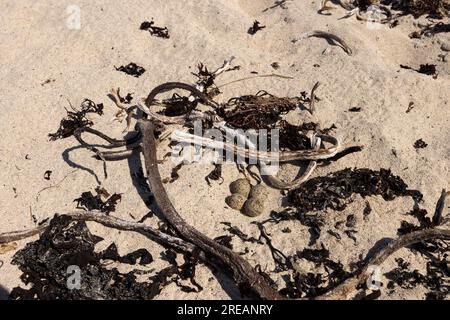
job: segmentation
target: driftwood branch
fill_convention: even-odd
[[[221,245],[201,233],[191,226],[186,223],[176,210],[170,200],[163,185],[158,168],[156,154],[156,143],[154,135],[154,125],[149,121],[139,120],[137,125],[143,137],[143,151],[148,177],[149,186],[155,198],[155,203],[167,220],[184,239],[197,246],[207,254],[216,258],[225,265],[229,266],[233,273],[234,279],[239,286],[250,289],[263,299],[284,299],[274,288],[272,288],[264,277],[255,270],[248,262],[228,248]]]
[[[122,219],[107,215],[101,212],[89,211],[75,211],[62,214],[70,217],[74,220],[81,221],[91,221],[96,222],[105,226],[121,230],[132,231],[137,232],[163,245],[177,249],[183,252],[193,252],[195,248],[193,245],[183,240],[160,231],[152,228],[142,223],[127,221]],[[44,232],[49,227],[49,223],[48,221],[35,228],[21,231],[17,231],[4,233],[0,233],[0,244],[24,239]]]

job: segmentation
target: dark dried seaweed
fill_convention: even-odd
[[[427,271],[426,275],[420,274],[417,270],[409,271],[409,264],[400,259],[396,259],[398,267],[384,275],[391,280],[388,284],[388,288],[393,289],[395,283],[403,288],[408,289],[413,288],[419,284],[430,290],[426,295],[426,299],[445,299],[449,293],[450,287],[446,283],[446,279],[450,278],[450,270],[448,264],[448,259],[449,245],[447,240],[431,240],[414,244],[408,248],[418,252],[427,259]],[[401,222],[401,226],[398,230],[398,235],[403,235],[415,231],[432,228],[439,225],[439,221],[434,217],[440,212],[437,209],[435,215],[432,220],[428,215],[427,211],[416,206],[408,215],[415,217],[419,223],[418,225],[404,221]]]
[[[169,31],[167,27],[161,27],[155,26],[154,22],[153,20],[149,22],[147,21],[142,22],[140,29],[141,30],[149,31],[150,35],[166,39],[170,39]]]
[[[385,201],[390,201],[399,196],[409,196],[419,202],[422,198],[422,194],[416,190],[409,190],[407,184],[398,176],[393,175],[389,169],[380,169],[378,172],[370,169],[352,169],[348,168],[323,177],[318,177],[311,179],[298,188],[289,192],[288,197],[290,203],[296,207],[301,212],[305,212],[329,209],[340,211],[346,208],[347,204],[352,202],[351,196],[356,193],[364,197],[376,195],[381,195]]]
[[[356,225],[356,216],[353,214],[351,214],[347,216],[346,221],[346,227],[350,228],[354,228]]]
[[[363,210],[363,217],[364,221],[367,221],[369,216],[372,211],[372,209],[369,202],[367,201],[366,200],[365,208]]]
[[[429,145],[421,139],[418,139],[414,144],[414,148],[417,149],[425,148]]]
[[[172,168],[171,175],[170,179],[166,180],[168,183],[172,183],[179,179],[179,175],[178,173],[181,168],[182,168],[183,164],[183,162],[179,163],[179,164]]]
[[[222,175],[222,164],[214,164],[214,168],[205,178],[206,181],[209,186],[211,186],[211,182],[209,181],[213,180],[216,181],[221,180],[220,184],[224,182]]]
[[[390,280],[386,288],[391,289],[391,293],[394,291],[395,285],[399,286],[404,289],[413,289],[418,285],[422,285],[430,291],[426,295],[426,299],[435,299],[444,300],[449,293],[449,286],[445,284],[445,279],[450,276],[450,272],[445,258],[427,262],[426,271],[426,275],[421,274],[417,269],[410,271],[410,264],[406,262],[401,258],[396,258],[397,267],[383,275]]]
[[[262,244],[264,243],[260,240],[262,239],[257,239],[253,237],[247,235],[241,231],[238,227],[234,226],[229,222],[222,222],[220,223],[228,227],[224,229],[232,235],[236,236],[243,241],[246,242]]]
[[[280,116],[286,114],[290,111],[298,108],[300,104],[305,101],[301,98],[297,97],[293,98],[279,98],[265,91],[260,91],[255,95],[246,95],[232,98],[218,111],[219,115],[225,119],[227,123],[236,128],[249,129],[271,129],[275,127],[276,123],[280,120]]]
[[[345,230],[344,232],[347,236],[348,237],[354,241],[356,244],[357,240],[356,237],[353,235],[358,232],[356,230],[352,230],[352,229],[350,230]]]
[[[329,250],[325,248],[323,244],[321,244],[321,249],[314,249],[306,248],[301,251],[297,251],[297,252],[296,256],[300,259],[305,259],[309,261],[314,262],[316,266],[318,266],[328,259],[329,259],[330,255],[330,254]]]
[[[185,96],[181,96],[175,92],[170,99],[163,99],[162,103],[165,107],[163,111],[158,112],[170,117],[183,115],[195,109],[197,105],[197,101],[189,101],[189,98]]]
[[[138,78],[139,77],[146,71],[144,67],[139,66],[135,63],[132,62],[125,66],[115,67],[117,71],[119,71],[123,72],[127,74]]]
[[[190,293],[191,292],[199,292],[203,290],[202,286],[196,282],[195,278],[196,272],[196,266],[198,265],[199,261],[198,251],[196,251],[192,254],[183,254],[184,263],[177,268],[176,276],[173,280],[178,287],[184,292]],[[181,284],[180,280],[189,280],[194,287],[192,287]]]
[[[46,180],[50,180],[52,172],[51,170],[46,170],[48,171],[45,171],[44,175],[44,179]]]
[[[259,21],[255,20],[253,23],[253,24],[248,30],[248,34],[253,35],[260,30],[264,29],[265,27],[266,26],[261,26]]]
[[[258,226],[260,233],[260,235],[259,240],[264,239],[265,242],[267,246],[268,246],[276,266],[274,272],[279,272],[286,271],[293,268],[292,267],[292,266],[290,258],[288,257],[281,251],[274,246],[270,237],[270,234],[268,234],[263,224],[261,223],[253,222]]]
[[[220,244],[232,250],[233,248],[231,241],[232,241],[232,236],[228,235],[224,235],[222,236],[221,236],[214,238],[215,241]]]
[[[309,228],[310,236],[310,245],[315,244],[321,233],[321,228],[324,224],[323,219],[317,214],[311,214],[310,211],[321,211],[327,209],[341,211],[345,209],[347,205],[353,201],[352,195],[356,193],[364,197],[376,195],[381,195],[385,201],[390,201],[399,196],[410,196],[417,202],[422,199],[422,194],[416,190],[409,190],[405,182],[399,177],[392,174],[390,170],[384,169],[377,171],[366,169],[352,169],[348,168],[322,177],[317,177],[309,180],[298,188],[288,192],[288,201],[295,209],[288,209],[278,212],[272,212],[271,217],[268,221],[276,223],[285,220],[299,220],[301,223]],[[345,233],[355,241],[352,230],[347,230]]]
[[[66,138],[72,136],[77,129],[85,127],[89,127],[93,125],[93,122],[87,118],[87,114],[91,113],[94,114],[103,115],[103,104],[95,104],[92,100],[86,99],[81,103],[80,110],[77,110],[71,106],[73,112],[66,109],[67,113],[67,116],[61,120],[58,130],[54,133],[49,133],[50,140],[53,141],[60,139]]]
[[[74,200],[74,202],[77,202],[77,208],[87,210],[98,210],[107,214],[115,211],[117,203],[121,201],[121,195],[116,193],[110,196],[108,192],[104,188],[98,187],[94,190],[97,191],[95,197],[92,192],[88,191],[82,193],[80,197]],[[107,200],[103,200],[104,197]]]
[[[275,0],[273,5],[268,7],[261,12],[265,12],[272,9],[278,8],[278,7],[282,9],[287,9],[287,1],[290,1],[288,0]]]
[[[423,35],[430,36],[441,33],[445,33],[450,32],[450,23],[437,22],[423,28],[418,32],[416,31],[410,34],[410,38],[419,38]]]
[[[10,298],[15,300],[26,299],[107,299],[151,299],[160,292],[160,283],[154,279],[148,282],[138,282],[133,270],[126,274],[121,273],[115,268],[108,270],[102,264],[102,254],[94,252],[95,244],[102,239],[91,234],[84,222],[73,222],[68,216],[57,216],[51,220],[49,228],[44,232],[38,240],[27,244],[24,249],[20,250],[14,255],[12,263],[18,266],[23,273],[21,279],[30,289],[16,287],[11,291]],[[80,288],[71,290],[67,284],[71,275],[67,271],[69,266],[76,266],[80,268],[81,274]],[[154,287],[158,287],[157,291]]]
[[[427,15],[432,17],[441,18],[448,15],[450,8],[450,3],[445,0],[405,0],[401,1],[395,0],[382,0],[380,4],[386,5],[390,5],[391,9],[402,12],[402,15],[406,15],[410,14],[417,18],[423,15]],[[359,6],[366,9],[371,3],[371,1],[365,0],[359,0],[358,2],[363,4],[365,6]]]
[[[307,131],[312,131],[316,132],[319,128],[317,124],[312,122],[300,124],[299,126],[290,124],[286,121],[282,120],[279,125],[279,146],[282,151],[287,150],[293,151],[310,149],[312,147],[311,144],[310,138],[306,135]]]
[[[327,233],[334,237],[338,240],[341,240],[341,238],[340,234],[330,229],[331,230],[327,230]]]
[[[139,249],[133,252],[129,253],[124,256],[119,255],[117,247],[115,243],[113,243],[103,251],[99,253],[102,259],[107,260],[111,260],[127,264],[136,264],[139,260],[139,265],[145,265],[149,264],[153,262],[153,258],[151,254],[145,249]]]
[[[280,68],[280,66],[278,62],[273,62],[271,65],[272,68],[276,70]]]
[[[432,64],[421,64],[419,70],[418,68],[417,72],[428,75],[435,75],[436,73],[436,65]]]
[[[321,228],[324,224],[323,218],[316,214],[308,214],[303,212],[297,211],[293,211],[288,208],[281,211],[272,211],[268,220],[264,221],[264,223],[278,223],[281,221],[298,220],[303,225],[307,227],[310,234],[310,238],[309,245],[314,245],[320,237],[321,232]]]
[[[130,104],[133,99],[132,93],[126,93],[128,94],[124,97],[123,98],[120,94],[120,88],[118,88],[117,91],[117,95],[121,103]]]
[[[145,274],[147,271],[133,270],[125,274],[120,272],[115,268],[109,269],[105,268],[104,260],[111,260],[121,263],[147,265],[153,261],[151,254],[145,249],[140,249],[121,257],[117,252],[117,247],[113,244],[103,251],[98,253],[94,252],[95,244],[104,239],[91,234],[85,223],[73,221],[67,216],[56,216],[50,221],[50,225],[37,241],[29,243],[14,255],[12,263],[18,266],[23,273],[20,279],[30,288],[26,289],[15,287],[10,294],[10,299],[18,300],[25,299],[72,299],[76,300],[97,299],[134,299],[151,299],[158,295],[162,289],[170,283],[174,283],[186,292],[197,292],[203,289],[195,280],[195,268],[199,261],[198,255],[195,251],[191,254],[184,254],[184,264],[178,265],[176,259],[176,253],[171,250],[167,250],[165,255],[171,266],[160,271],[154,276],[138,281],[135,274]],[[71,289],[67,286],[72,274],[68,274],[68,266],[77,266],[80,270],[80,288]],[[182,284],[181,280],[189,280],[195,288]]]
[[[406,69],[413,70],[419,73],[421,73],[427,75],[431,75],[436,76],[436,65],[432,64],[421,64],[420,66],[417,70],[411,67],[404,65],[400,65],[401,68]]]
[[[332,289],[352,275],[350,273],[344,270],[343,265],[339,262],[333,261],[330,257],[329,250],[325,248],[322,243],[321,249],[313,249],[307,248],[297,252],[296,257],[299,259],[305,259],[314,263],[316,267],[323,266],[327,274],[317,273],[310,273],[303,274],[296,271],[292,282],[289,278],[286,282],[286,287],[279,292],[290,298],[308,298],[318,296]]]
[[[207,66],[200,62],[197,67],[198,69],[197,73],[191,73],[198,78],[197,83],[198,84],[203,87],[203,92],[207,94],[208,94],[208,90],[211,91],[215,92],[217,95],[217,87],[214,82],[216,75],[208,70]],[[210,97],[212,97],[211,94]]]

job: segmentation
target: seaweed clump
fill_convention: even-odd
[[[175,251],[166,250],[166,260],[171,264],[150,277],[145,277],[146,271],[135,269],[127,273],[120,273],[116,267],[109,269],[105,267],[105,260],[115,261],[119,263],[147,265],[153,262],[153,258],[147,250],[142,248],[124,256],[120,256],[114,243],[104,250],[98,253],[94,251],[95,245],[103,239],[92,234],[84,221],[74,221],[68,216],[61,215],[53,217],[48,227],[38,240],[27,244],[24,249],[17,252],[13,257],[12,264],[17,265],[22,272],[21,279],[29,288],[16,287],[11,292],[9,298],[13,300],[28,300],[32,299],[47,300],[61,299],[68,300],[109,299],[133,300],[140,299],[152,299],[159,294],[164,287],[171,283],[175,283],[182,291],[189,292],[202,290],[201,286],[196,283],[194,279],[196,266],[198,262],[198,254],[184,254],[185,264],[178,265]],[[74,266],[78,267],[80,278],[78,287],[69,286],[74,279],[69,271]],[[180,281],[189,279],[196,288],[185,285]]]
[[[116,67],[116,70],[119,71],[123,72],[129,75],[133,76],[137,78],[141,76],[146,70],[143,67],[139,66],[135,63],[132,62],[125,66]]]
[[[115,211],[117,203],[121,201],[121,195],[116,193],[110,195],[104,188],[98,187],[94,190],[97,191],[95,197],[92,192],[88,191],[82,193],[80,197],[74,200],[74,202],[77,202],[77,208],[87,210],[98,210],[107,214]]]
[[[426,274],[422,274],[417,270],[410,270],[410,264],[401,259],[396,259],[397,267],[383,275],[389,280],[387,287],[392,294],[396,285],[404,289],[411,289],[421,285],[429,290],[426,294],[426,299],[446,299],[450,292],[450,288],[447,283],[450,276],[450,270],[448,262],[448,254],[449,242],[445,240],[430,240],[417,243],[408,248],[414,252],[418,252],[427,260],[426,265]],[[440,211],[436,210],[434,215],[431,219],[426,210],[416,207],[407,214],[413,217],[418,221],[418,225],[404,221],[401,222],[401,226],[398,230],[398,235],[403,235],[420,230],[433,228],[445,223],[446,219],[443,218]]]
[[[264,29],[267,26],[261,26],[259,21],[255,20],[253,23],[253,24],[248,30],[248,34],[253,35],[260,30]]]
[[[92,100],[86,99],[81,103],[80,111],[72,107],[73,111],[66,110],[67,112],[67,116],[61,120],[58,130],[54,133],[49,133],[50,140],[53,141],[60,139],[66,138],[72,136],[76,130],[80,128],[92,126],[93,122],[87,118],[88,113],[94,114],[103,115],[103,104],[95,104]]]
[[[421,273],[416,269],[412,270],[410,268],[410,264],[399,257],[396,261],[398,266],[392,270],[384,274],[384,275],[389,281],[386,287],[391,290],[389,293],[393,293],[396,285],[404,289],[412,289],[419,285],[421,285],[431,291],[426,293],[426,300],[443,300],[449,295],[449,287],[443,283],[450,276],[450,272],[445,258],[439,259],[435,261],[428,261],[426,265],[426,273],[425,275]]]
[[[292,279],[290,277],[286,282],[286,287],[280,290],[280,293],[290,298],[294,298],[315,297],[323,294],[334,288],[351,276],[350,272],[344,270],[342,263],[334,261],[330,258],[330,252],[322,244],[320,249],[312,249],[306,248],[301,251],[298,251],[295,257],[297,259],[304,259],[314,263],[317,268],[322,267],[325,271],[326,274],[322,273],[315,273],[309,272],[305,274],[296,271]]]
[[[149,22],[147,21],[142,22],[140,29],[141,30],[149,31],[150,35],[162,38],[168,39],[170,38],[169,31],[167,27],[161,27],[155,26],[154,22],[153,20]]]
[[[51,220],[49,228],[45,231],[37,241],[28,244],[14,255],[12,263],[18,266],[23,273],[21,279],[25,284],[31,286],[27,289],[16,287],[10,292],[10,299],[93,299],[146,299],[154,297],[159,291],[160,283],[154,279],[148,282],[138,282],[134,270],[126,274],[121,273],[115,268],[108,270],[102,264],[102,258],[110,259],[119,257],[111,254],[113,249],[105,250],[110,254],[94,252],[95,244],[104,239],[92,235],[84,222],[73,222],[69,216],[57,216]],[[68,284],[71,279],[68,271],[70,266],[77,266],[80,270],[80,289],[70,289]],[[151,255],[146,250],[138,253],[144,260],[144,264],[151,262]],[[128,257],[129,263],[135,260]]]
[[[385,5],[390,5],[393,10],[401,11],[405,14],[410,14],[417,18],[421,16],[426,14],[440,18],[444,17],[449,15],[450,9],[450,1],[446,0],[405,0],[401,1],[395,0],[382,0],[381,3]]]
[[[225,119],[227,123],[236,128],[247,129],[271,129],[275,127],[281,116],[298,107],[303,102],[302,98],[297,97],[293,98],[279,98],[265,91],[260,91],[255,95],[247,95],[231,98],[219,112],[219,115]]]
[[[392,174],[390,170],[386,169],[381,169],[378,171],[364,168],[360,169],[352,169],[348,168],[323,177],[317,177],[308,181],[298,188],[290,191],[288,197],[289,201],[301,212],[315,211],[329,209],[340,211],[344,210],[348,203],[352,202],[351,196],[356,193],[364,197],[376,195],[381,195],[385,201],[390,201],[400,196],[409,196],[418,201],[422,200],[422,195],[419,191],[408,189],[408,185],[399,177]]]
[[[411,14],[415,19],[423,15],[427,15],[430,17],[442,18],[449,15],[450,9],[450,1],[446,0],[377,0],[353,0],[352,3],[353,5],[358,7],[364,11],[368,10],[372,5],[376,6],[380,4],[386,6],[390,6],[390,9],[400,11],[402,15],[407,15]]]
[[[381,169],[377,171],[365,168],[357,169],[352,169],[348,168],[343,170],[335,172],[323,177],[317,177],[309,180],[298,188],[289,191],[287,199],[292,207],[278,212],[273,211],[268,222],[277,223],[281,221],[294,220],[298,220],[303,225],[309,228],[310,236],[309,246],[315,244],[321,235],[321,229],[324,225],[323,217],[317,212],[328,209],[339,211],[343,211],[352,200],[352,194],[358,194],[364,197],[378,195],[382,196],[385,201],[390,201],[400,196],[409,196],[413,198],[415,202],[420,202],[423,196],[419,191],[408,189],[408,185],[399,177],[392,174],[390,170],[386,169]],[[347,230],[346,235],[355,241],[354,230]]]

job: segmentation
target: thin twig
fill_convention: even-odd
[[[70,217],[74,220],[81,221],[93,221],[101,224],[105,226],[117,229],[138,232],[159,243],[186,252],[193,252],[195,247],[193,245],[182,240],[152,228],[142,223],[123,220],[112,216],[105,215],[104,213],[92,211],[75,211],[62,214]],[[3,233],[0,234],[0,243],[7,243],[24,239],[44,232],[49,226],[49,222],[47,221],[38,226],[38,227],[26,230]]]
[[[294,42],[300,41],[302,40],[311,37],[315,37],[324,38],[328,40],[331,40],[338,44],[348,55],[352,55],[352,51],[350,47],[348,46],[344,40],[337,36],[331,33],[318,30],[314,30],[312,31],[306,32],[302,34],[297,38],[291,41]]]

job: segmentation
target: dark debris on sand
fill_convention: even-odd
[[[121,201],[121,195],[116,193],[110,195],[104,188],[98,187],[95,189],[96,195],[94,195],[91,191],[83,192],[80,197],[74,200],[77,204],[77,209],[92,210],[98,210],[107,214],[115,211],[117,203]]]
[[[392,294],[396,286],[406,289],[412,289],[419,285],[424,287],[429,290],[426,294],[425,299],[442,300],[447,298],[450,292],[450,288],[446,282],[450,277],[449,258],[449,241],[443,240],[430,240],[414,244],[408,248],[411,250],[419,253],[426,259],[426,273],[424,274],[415,269],[411,271],[410,264],[400,258],[396,259],[397,267],[383,275],[389,280],[387,287]],[[404,221],[402,221],[401,226],[398,230],[398,235],[404,235],[411,232],[435,227],[439,225],[443,220],[436,216],[429,218],[427,210],[416,207],[407,214],[412,216],[418,221],[418,225]]]
[[[144,21],[140,26],[140,30],[142,30],[149,31],[150,35],[161,38],[168,39],[170,38],[169,31],[167,27],[160,27],[156,26],[153,20],[149,22],[148,21]]]
[[[348,168],[343,170],[335,172],[323,177],[317,177],[309,180],[297,189],[290,191],[288,196],[291,204],[298,208],[299,211],[304,212],[315,211],[329,209],[340,211],[344,209],[348,203],[352,202],[351,196],[356,193],[364,197],[377,195],[381,195],[385,201],[389,201],[401,196],[409,196],[418,201],[422,200],[422,195],[419,191],[408,189],[408,185],[398,176],[393,175],[389,169],[381,169],[378,171],[364,168],[360,169],[352,169]]]
[[[267,26],[261,26],[259,21],[255,20],[253,23],[253,24],[248,30],[248,34],[253,35],[260,30],[264,29]]]
[[[119,71],[123,72],[127,74],[138,78],[139,77],[146,71],[144,67],[139,66],[135,63],[132,62],[125,66],[115,67],[116,70]]]
[[[421,139],[417,139],[419,140],[416,140],[414,144],[414,148],[417,149],[425,148],[429,145],[426,142]]]
[[[87,118],[87,114],[92,114],[103,115],[103,104],[95,104],[92,100],[86,99],[81,103],[80,110],[78,110],[72,107],[72,111],[67,110],[67,116],[61,120],[58,130],[54,133],[49,133],[50,140],[53,141],[60,139],[66,138],[72,136],[76,130],[80,128],[92,126],[93,122]]]
[[[267,222],[276,223],[289,220],[298,220],[303,225],[309,227],[310,237],[310,241],[309,246],[315,244],[321,235],[321,229],[324,225],[324,220],[319,211],[323,211],[329,209],[339,211],[344,210],[349,203],[353,202],[352,195],[358,194],[364,197],[380,195],[386,201],[390,201],[401,196],[408,196],[413,198],[416,203],[422,201],[422,194],[416,190],[410,190],[405,182],[399,177],[392,174],[390,170],[386,169],[381,169],[378,171],[364,168],[360,169],[352,169],[348,168],[343,170],[332,173],[326,176],[313,178],[307,181],[298,188],[289,191],[287,198],[291,207],[281,211],[272,211]],[[355,234],[355,230],[345,230],[345,234],[356,242]],[[353,225],[354,221],[351,218],[347,225]]]
[[[322,244],[320,249],[313,249],[307,248],[297,252],[295,259],[304,259],[314,263],[316,267],[322,267],[325,269],[325,273],[313,273],[311,272],[303,273],[295,271],[292,278],[290,275],[285,277],[286,287],[280,290],[280,293],[290,298],[295,298],[316,297],[332,289],[351,276],[350,272],[344,270],[343,265],[339,262],[333,261],[330,257],[330,252]]]
[[[85,222],[72,221],[69,216],[57,216],[51,220],[49,228],[35,241],[28,244],[14,255],[12,263],[18,266],[23,273],[21,279],[28,288],[17,287],[12,290],[9,298],[13,300],[38,299],[43,300],[65,299],[69,300],[112,299],[131,300],[140,299],[152,299],[159,294],[164,287],[171,283],[175,283],[184,292],[197,292],[203,288],[194,281],[195,269],[199,259],[194,255],[184,255],[184,264],[178,265],[175,252],[167,250],[165,256],[170,265],[151,276],[144,276],[147,272],[134,269],[127,273],[120,273],[117,268],[107,269],[104,264],[104,260],[112,260],[120,263],[146,265],[152,263],[154,257],[145,249],[140,249],[121,257],[117,252],[117,247],[113,244],[103,251],[98,253],[94,251],[95,244],[104,239],[91,234]],[[75,290],[69,289],[68,284],[71,279],[68,270],[69,266],[75,266],[79,268],[82,279],[79,289]],[[184,280],[189,280],[193,287],[183,284]],[[146,280],[138,279],[137,274]]]

